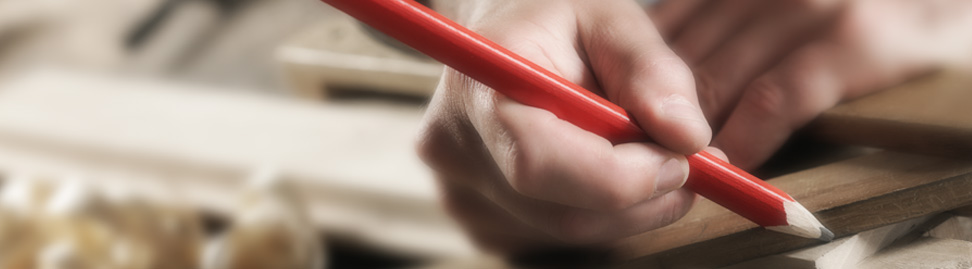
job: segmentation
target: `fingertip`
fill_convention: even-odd
[[[724,161],[729,162],[729,159],[725,152],[720,149],[715,145],[708,147],[706,147],[704,151],[705,151]]]
[[[732,164],[745,170],[755,169],[767,159],[786,139],[790,133],[779,130],[775,130],[759,133],[751,131],[754,124],[748,124],[740,123],[738,120],[727,123],[726,128],[719,133],[715,138],[714,143],[722,150],[725,157],[732,160]]]
[[[685,124],[708,126],[707,122],[702,113],[700,108],[687,98],[679,94],[672,94],[662,100],[662,111],[664,115],[672,120],[681,122]]]
[[[684,154],[690,154],[703,150],[709,143],[712,137],[712,131],[699,106],[692,102],[687,98],[678,94],[672,94],[662,100],[661,105],[661,112],[662,116],[660,120],[662,124],[654,123],[660,127],[650,133],[665,145],[665,146],[677,152]]]
[[[685,216],[695,203],[697,195],[692,191],[682,188],[670,192],[659,198],[666,198],[670,201],[667,204],[667,210],[657,219],[657,223],[655,223],[653,229],[665,226],[673,223]]]
[[[661,166],[656,178],[655,190],[651,197],[656,197],[680,188],[683,186],[687,179],[689,171],[689,165],[684,156],[676,156],[673,158],[668,160]]]

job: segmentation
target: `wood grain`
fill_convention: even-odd
[[[768,182],[787,192],[816,214],[819,219],[839,237],[959,207],[972,202],[972,161],[923,156],[889,152],[880,152],[772,179]],[[820,244],[817,240],[804,239],[768,231],[708,201],[701,201],[687,216],[672,225],[623,240],[612,249],[612,257],[623,262],[622,267],[710,267],[723,266],[763,256]]]
[[[815,136],[825,140],[845,144],[868,146],[909,152],[962,157],[972,157],[972,116],[972,107],[967,104],[972,98],[972,71],[962,70],[951,70],[930,75],[833,108],[824,113],[807,127],[808,131]]]

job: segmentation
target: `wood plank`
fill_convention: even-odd
[[[828,141],[847,144],[868,146],[902,151],[949,156],[972,157],[972,116],[972,106],[968,106],[968,100],[972,100],[972,71],[964,70],[951,70],[930,75],[833,108],[824,113],[807,127],[808,131],[815,136]]]
[[[932,268],[943,269],[948,268],[961,269],[972,268],[972,242],[951,239],[931,238],[924,238],[907,245],[883,251],[859,264],[856,268],[867,269],[893,269],[900,268],[904,269],[925,268]]]
[[[725,269],[748,269],[771,268],[809,269],[818,269],[817,260],[845,243],[853,237],[845,237],[825,244],[811,247],[804,249],[796,250],[791,252],[768,256],[751,260],[723,268]]]
[[[880,152],[772,179],[768,182],[786,191],[817,215],[819,219],[839,237],[910,219],[959,207],[972,202],[972,161],[913,155],[890,152]],[[623,262],[622,266],[643,267],[711,267],[724,266],[763,256],[820,244],[817,240],[799,238],[766,230],[708,201],[701,201],[687,216],[672,225],[623,240],[612,248],[612,257]]]

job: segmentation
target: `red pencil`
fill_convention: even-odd
[[[412,0],[321,0],[342,11],[498,91],[513,100],[550,111],[560,118],[617,143],[650,140],[624,109],[554,74]],[[786,193],[705,152],[689,155],[690,175],[685,187],[768,229],[804,237],[830,241],[835,236],[807,210]]]

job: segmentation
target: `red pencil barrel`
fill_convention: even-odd
[[[783,204],[786,201],[794,201],[789,195],[744,171],[728,164],[707,152],[701,152],[688,157],[690,168],[689,179],[684,186],[703,196],[762,226],[772,226],[787,225],[786,214]]]
[[[626,112],[620,107],[533,63],[413,1],[407,0],[322,0],[327,3],[445,64],[465,74],[515,100],[550,111],[562,119],[569,119],[573,124],[614,141],[627,142],[646,139],[639,127],[633,124]]]

